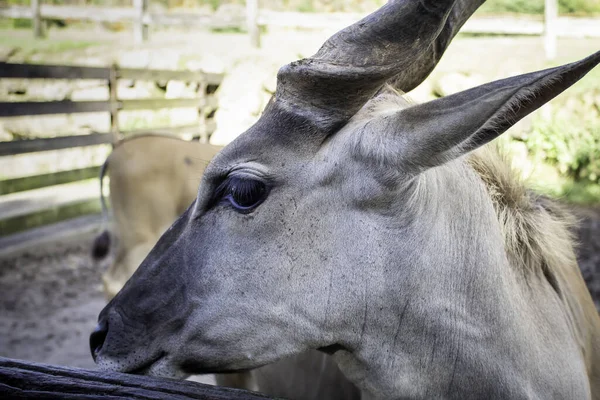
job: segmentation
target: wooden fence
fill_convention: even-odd
[[[56,366],[11,359],[0,357],[0,398],[6,399],[131,399],[208,400],[263,400],[272,398],[255,392],[209,385],[188,381],[180,381],[128,374],[103,372]]]
[[[133,24],[134,38],[138,43],[148,39],[148,30],[150,26],[175,26],[199,29],[206,28],[238,28],[247,29],[251,44],[256,47],[260,46],[260,26],[283,26],[287,27],[341,29],[359,20],[365,14],[351,13],[329,13],[325,14],[292,12],[278,12],[260,9],[258,0],[246,0],[246,16],[200,13],[193,10],[155,13],[148,9],[148,0],[133,0],[133,7],[61,6],[41,4],[41,0],[31,0],[31,7],[15,6],[0,8],[0,17],[32,19],[34,32],[37,38],[43,36],[42,19],[67,19],[106,22],[129,22]],[[558,17],[558,0],[545,0],[545,14],[543,20],[518,17],[489,18],[485,17],[474,17],[467,22],[461,31],[465,33],[517,35],[544,35],[544,44],[547,58],[551,59],[556,56],[557,38],[561,36],[589,36],[600,37],[600,22],[596,19]]]
[[[88,80],[104,80],[108,86],[109,99],[101,101],[46,101],[0,102],[0,117],[10,117],[59,114],[90,113],[108,113],[110,117],[110,131],[49,138],[40,138],[0,142],[0,157],[8,157],[20,154],[103,145],[114,143],[122,137],[134,134],[155,133],[178,135],[194,135],[206,142],[215,128],[214,121],[210,117],[218,105],[214,93],[222,79],[222,75],[199,72],[118,68],[114,66],[105,68],[72,66],[0,63],[0,78]],[[84,196],[74,191],[63,199],[55,193],[36,202],[35,198],[23,195],[34,192],[19,193],[98,177],[100,165],[90,165],[83,168],[0,180],[0,237],[49,223],[89,214],[99,211],[99,191],[95,192],[94,196]],[[166,108],[193,108],[198,110],[197,122],[191,125],[162,127],[133,131],[121,132],[118,122],[119,111],[132,110],[153,110]],[[123,79],[164,82],[172,80],[196,84],[197,94],[192,98],[164,98],[120,100],[117,93],[118,79]]]

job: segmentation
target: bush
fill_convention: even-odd
[[[570,178],[575,182],[600,184],[600,119],[596,113],[596,121],[586,120],[577,120],[576,116],[568,117],[555,116],[549,121],[541,121],[535,124],[533,130],[525,142],[530,153],[535,159],[542,160],[556,167],[561,174]]]
[[[532,126],[524,132],[517,133],[516,137],[505,136],[500,144],[508,151],[515,166],[524,173],[529,182],[540,191],[551,195],[563,197],[572,202],[581,203],[600,203],[600,88],[588,88],[584,93],[574,89],[567,95],[554,100],[532,116]]]

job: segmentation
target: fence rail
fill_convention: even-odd
[[[0,17],[33,19],[36,35],[41,37],[41,19],[67,19],[103,22],[129,22],[134,24],[134,32],[137,42],[148,39],[148,26],[173,26],[193,28],[238,28],[247,29],[250,36],[251,45],[260,46],[260,26],[282,26],[286,27],[340,29],[364,17],[362,13],[329,13],[325,14],[293,12],[281,12],[259,9],[257,0],[246,0],[246,16],[228,16],[221,13],[210,14],[197,12],[192,9],[184,12],[171,12],[155,13],[148,10],[148,0],[135,0],[133,7],[63,6],[41,4],[36,0],[32,0],[31,7],[13,6],[0,8]],[[520,35],[543,35],[547,57],[551,59],[556,55],[557,37],[565,36],[572,37],[585,36],[600,37],[600,22],[596,19],[559,17],[557,0],[545,0],[545,14],[543,19],[521,18],[498,18],[474,17],[467,22],[461,31],[466,33]]]
[[[180,381],[128,374],[95,371],[22,361],[0,357],[0,398],[36,399],[88,399],[109,398],[114,399],[123,398],[192,400],[217,400],[221,399],[238,400],[263,400],[272,398],[258,393],[237,389],[209,385],[188,381]]]
[[[194,135],[207,142],[215,127],[214,121],[208,117],[217,108],[217,101],[213,92],[222,80],[222,75],[205,73],[200,71],[151,70],[111,67],[94,67],[0,63],[0,78],[88,80],[104,80],[109,88],[109,99],[101,101],[42,101],[0,102],[0,116],[5,118],[57,114],[94,113],[110,113],[111,132],[96,132],[49,138],[28,139],[0,142],[0,157],[11,156],[28,153],[103,145],[117,142],[124,136],[144,134],[180,135]],[[0,180],[0,237],[37,226],[99,211],[99,194],[96,189],[93,196],[80,196],[76,199],[68,196],[61,200],[46,193],[39,195],[42,205],[36,206],[34,200],[21,197],[19,192],[46,188],[81,181],[95,177],[99,171],[99,165],[88,165],[69,170]],[[193,108],[198,110],[197,124],[161,127],[123,132],[119,129],[118,118],[120,111],[165,109],[163,108]],[[190,98],[160,98],[125,100],[118,99],[118,79],[153,81],[164,83],[173,80],[196,84],[198,88],[196,95]]]

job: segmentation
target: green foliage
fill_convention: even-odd
[[[556,167],[561,174],[570,178],[575,182],[600,184],[600,117],[597,107],[583,107],[579,110],[571,110],[571,114],[557,112],[548,119],[539,120],[534,124],[532,132],[528,135],[526,143],[531,155],[540,160],[547,162]],[[571,97],[571,102],[583,106],[582,102]]]
[[[567,96],[559,97],[544,107],[532,117],[531,127],[516,138],[505,138],[502,144],[509,150],[512,160],[517,160],[517,167],[524,172],[529,181],[540,191],[555,196],[563,197],[569,201],[579,203],[600,203],[600,89],[589,88],[584,94],[578,90],[570,91]]]
[[[17,18],[12,20],[12,27],[15,29],[31,29],[32,27],[32,20],[30,19],[21,18]]]

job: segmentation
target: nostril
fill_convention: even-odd
[[[101,320],[95,329],[90,336],[90,348],[92,356],[95,362],[98,354],[101,350],[107,335],[108,331],[108,324]]]

